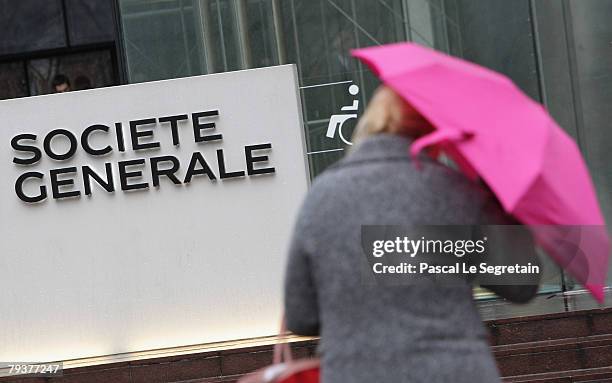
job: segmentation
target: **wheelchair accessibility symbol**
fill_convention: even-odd
[[[358,118],[357,112],[359,105],[359,100],[354,98],[352,105],[342,107],[340,111],[345,111],[350,113],[342,114],[335,114],[331,116],[326,133],[326,137],[330,138],[334,138],[337,131],[341,140],[348,145],[353,145],[345,136],[342,130],[344,124],[349,120]],[[358,86],[352,83],[348,90],[352,96],[356,96],[360,90]]]

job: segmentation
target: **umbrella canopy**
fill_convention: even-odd
[[[506,211],[531,228],[538,243],[556,261],[565,268],[598,299],[602,302],[610,248],[610,243],[604,221],[587,167],[576,144],[556,123],[541,105],[529,98],[507,77],[481,66],[411,43],[401,43],[355,50],[351,54],[367,64],[378,77],[431,122],[435,129],[432,133],[415,141],[409,149],[414,158],[425,147],[433,146],[447,153],[467,176],[473,178],[480,177],[489,186]]]

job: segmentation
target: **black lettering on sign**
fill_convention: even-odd
[[[233,178],[240,177],[244,177],[245,173],[244,171],[237,171],[231,172],[226,170],[225,160],[223,152],[223,149],[218,149],[217,152],[218,165],[220,178],[223,179]]]
[[[200,112],[192,114],[192,122],[193,126],[194,138],[195,142],[208,142],[220,140],[222,139],[222,134],[202,135],[202,130],[210,129],[214,129],[216,125],[214,122],[203,123],[199,122],[200,118],[217,117],[219,114],[218,110],[212,110],[210,111]]]
[[[216,180],[216,176],[200,152],[194,152],[192,155],[186,174],[184,181],[184,183],[190,183],[194,175],[207,175],[210,180]],[[199,169],[195,168],[199,165]]]
[[[180,115],[170,116],[165,117],[161,117],[157,120],[161,123],[169,122],[170,123],[173,145],[176,146],[180,145],[178,130],[178,121],[184,120],[188,120],[188,116],[185,114]]]
[[[137,150],[160,148],[160,143],[155,141],[142,143],[140,141],[141,138],[148,137],[154,137],[153,130],[139,130],[138,128],[139,126],[156,124],[156,118],[149,118],[147,119],[135,120],[129,122],[130,126],[130,130],[132,145],[132,149],[136,151]]]
[[[53,198],[56,199],[76,197],[80,196],[80,191],[76,190],[62,191],[59,189],[63,186],[74,186],[74,178],[63,179],[59,179],[59,175],[65,174],[76,173],[78,168],[74,167],[65,167],[67,168],[53,169],[50,172],[50,179],[52,191]]]
[[[158,187],[159,183],[160,176],[163,175],[167,177],[175,184],[181,184],[181,181],[174,175],[178,170],[180,166],[180,162],[176,157],[172,156],[162,156],[158,157],[154,157],[150,159],[151,167],[152,180],[153,186]],[[172,164],[171,168],[167,169],[160,169],[159,164],[163,162],[171,162]]]
[[[51,158],[55,160],[66,160],[72,157],[76,153],[77,147],[77,140],[74,134],[67,130],[63,129],[55,129],[48,133],[45,138],[43,142],[43,146],[46,154]],[[68,138],[70,144],[69,148],[67,152],[63,154],[58,154],[53,151],[51,145],[53,138],[60,135],[62,135]]]
[[[28,196],[24,193],[23,188],[23,184],[27,179],[32,178],[43,179],[44,175],[39,172],[26,172],[18,177],[15,184],[15,190],[17,195],[21,200],[25,202],[32,203],[43,201],[47,198],[47,193],[45,184],[40,186],[40,194],[33,196]]]
[[[262,155],[254,156],[252,151],[257,151],[262,150],[271,149],[272,145],[269,143],[262,144],[245,146],[245,154],[247,169],[247,173],[249,176],[254,175],[268,174],[275,173],[275,167],[263,167],[256,169],[254,168],[254,164],[258,162],[268,162],[269,159],[267,155]]]
[[[33,154],[30,158],[23,158],[13,157],[13,163],[24,165],[30,165],[34,164],[39,161],[42,157],[42,153],[40,149],[35,146],[29,145],[24,145],[19,142],[23,140],[36,141],[37,136],[33,134],[19,134],[11,139],[11,145],[14,150],[24,152],[28,152]]]
[[[108,192],[114,192],[113,176],[112,173],[111,163],[105,163],[105,169],[106,179],[94,172],[89,166],[82,166],[82,170],[85,195],[91,195],[91,179],[93,178],[102,188]]]
[[[101,149],[95,149],[90,146],[89,142],[89,138],[92,132],[97,131],[101,131],[107,133],[111,129],[107,126],[98,124],[87,127],[83,132],[81,136],[81,145],[86,153],[96,156],[100,155],[104,155],[113,151],[110,145],[108,145]]]
[[[131,178],[142,177],[142,170],[131,171],[127,171],[127,167],[140,165],[145,165],[145,159],[136,159],[134,160],[130,160],[122,161],[118,162],[119,175],[121,188],[124,191],[134,190],[145,189],[149,187],[148,183],[144,182],[140,183],[134,183],[132,184],[128,183],[128,179]]]

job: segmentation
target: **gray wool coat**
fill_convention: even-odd
[[[423,157],[421,169],[416,169],[408,154],[410,140],[396,135],[380,134],[366,139],[350,154],[316,178],[303,204],[295,226],[290,248],[285,280],[285,312],[288,329],[297,334],[320,335],[319,351],[322,359],[322,379],[323,383],[445,382],[462,383],[499,382],[500,378],[487,341],[487,334],[472,297],[472,287],[468,281],[455,285],[419,284],[387,287],[364,284],[356,268],[357,258],[363,256],[360,246],[361,224],[380,225],[514,223],[501,209],[492,194],[483,187],[469,181],[459,173]],[[489,286],[493,291],[512,301],[528,301],[535,293],[538,286]]]

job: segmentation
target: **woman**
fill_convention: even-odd
[[[502,210],[492,194],[482,186],[471,182],[457,172],[423,156],[420,169],[412,164],[407,150],[412,140],[431,131],[431,125],[389,88],[382,86],[374,95],[354,134],[355,150],[316,179],[303,205],[297,221],[291,245],[285,285],[285,307],[287,328],[296,334],[321,336],[319,347],[322,360],[322,379],[323,383],[380,382],[498,382],[499,375],[487,341],[487,333],[472,298],[472,287],[468,281],[453,285],[422,283],[390,287],[363,283],[358,265],[363,255],[361,247],[361,225],[465,225],[514,223]],[[537,292],[537,286],[488,286],[491,290],[511,301],[526,302]],[[535,257],[531,248],[526,251]]]

